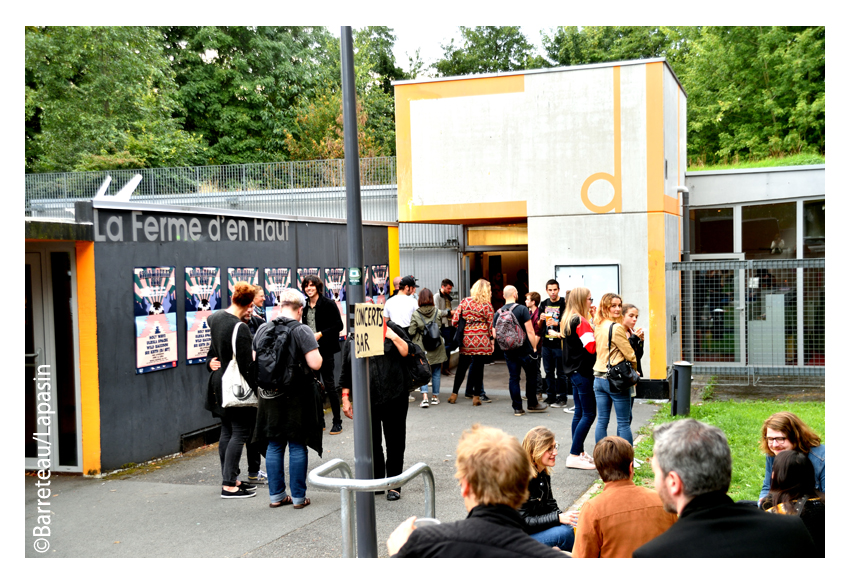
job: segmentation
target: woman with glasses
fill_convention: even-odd
[[[758,503],[760,507],[770,491],[770,484],[776,455],[782,451],[795,450],[806,455],[812,464],[814,472],[816,490],[825,493],[825,446],[819,436],[795,414],[788,412],[779,412],[769,417],[762,427],[760,447],[766,456],[766,465],[765,476]]]
[[[528,455],[532,470],[532,477],[529,483],[529,498],[522,506],[519,511],[526,523],[526,532],[534,539],[548,546],[554,546],[565,551],[571,551],[575,540],[574,528],[578,520],[578,511],[561,512],[552,492],[550,474],[550,469],[555,466],[558,446],[553,432],[545,427],[539,426],[530,430],[523,439],[522,446]]]

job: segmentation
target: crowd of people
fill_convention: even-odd
[[[566,469],[595,470],[604,483],[603,492],[578,510],[560,507],[553,496],[552,479],[559,447],[553,431],[541,425],[530,429],[521,442],[497,429],[476,425],[464,433],[457,447],[457,475],[468,514],[466,521],[417,528],[413,517],[398,526],[386,544],[391,555],[405,557],[823,557],[825,551],[825,446],[819,436],[792,412],[778,412],[765,421],[759,445],[765,454],[765,478],[759,500],[733,502],[726,493],[731,481],[732,457],[723,431],[690,418],[656,427],[653,464],[655,490],[635,486],[632,423],[635,387],[615,384],[609,368],[625,363],[640,377],[645,334],[637,324],[639,309],[612,292],[602,295],[597,309],[589,289],[577,286],[561,297],[557,280],[548,280],[544,302],[538,292],[527,291],[522,305],[515,285],[501,288],[504,304],[494,310],[490,282],[480,278],[455,308],[452,301],[453,282],[444,279],[436,295],[409,276],[394,280],[396,293],[386,301],[384,354],[368,360],[374,478],[393,477],[403,473],[408,411],[414,398],[404,359],[421,348],[430,368],[430,383],[420,382],[421,409],[440,405],[441,377],[449,373],[450,354],[460,351],[448,404],[457,404],[461,384],[474,407],[491,401],[484,390],[484,368],[499,350],[507,363],[509,392],[514,415],[542,412],[553,406],[573,415]],[[280,291],[281,316],[267,324],[256,312],[262,305],[262,289],[240,282],[235,285],[231,306],[208,317],[212,340],[208,358],[210,376],[205,407],[221,420],[220,456],[223,500],[256,497],[256,485],[265,483],[260,466],[264,455],[271,509],[288,505],[300,510],[311,503],[305,492],[309,447],[322,456],[325,394],[333,412],[331,435],[342,432],[342,415],[353,420],[350,337],[342,346],[342,371],[337,384],[333,374],[342,323],[336,305],[324,301],[321,280],[308,275],[300,288]],[[247,407],[225,407],[224,369],[235,366],[258,399]],[[270,345],[278,353],[273,387],[257,381],[270,373],[268,362],[256,355]],[[243,445],[248,448],[248,479],[241,479],[239,467]],[[290,491],[287,495],[283,459],[288,446]],[[584,446],[595,421],[592,455]],[[616,436],[607,436],[612,410],[616,421]],[[388,501],[399,500],[400,488],[386,491]],[[520,372],[526,372],[525,398],[521,397]],[[541,366],[545,373],[545,389],[541,391]]]

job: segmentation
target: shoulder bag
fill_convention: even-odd
[[[232,338],[232,343],[233,355],[222,377],[222,404],[224,408],[257,406],[258,402],[256,394],[242,375],[239,369],[236,357],[236,339],[239,328],[239,326],[245,324],[240,322],[234,328]]]
[[[607,376],[609,383],[609,392],[619,394],[627,392],[630,387],[636,384],[639,378],[637,371],[634,370],[629,362],[625,359],[613,367],[610,363],[610,358],[613,328],[616,322],[609,327],[608,351],[609,350],[607,365]]]

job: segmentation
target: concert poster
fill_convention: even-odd
[[[324,295],[335,302],[340,313],[343,324],[343,328],[340,334],[340,338],[344,338],[347,333],[347,317],[346,313],[347,307],[346,288],[345,284],[346,274],[346,268],[325,268],[323,282],[325,290]]]
[[[228,306],[231,304],[235,285],[238,282],[243,281],[253,286],[257,286],[259,277],[259,268],[255,267],[230,267],[227,269],[228,277]]]
[[[385,300],[389,295],[389,278],[388,273],[389,269],[389,265],[371,265],[372,299],[375,304],[384,304]]]
[[[292,272],[290,268],[264,268],[265,316],[267,321],[275,320],[280,313],[280,307],[279,294],[283,289],[291,287],[291,280]]]
[[[177,351],[176,300],[176,269],[172,266],[161,266],[157,267],[134,267],[134,308],[136,343],[136,356],[135,373],[140,374],[176,367],[178,358]]]
[[[211,337],[207,319],[212,312],[221,308],[220,267],[185,267],[185,310],[187,327],[186,344],[187,342],[186,361],[188,365],[204,363],[211,343]]]

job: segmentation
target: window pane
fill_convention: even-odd
[[[803,258],[825,258],[825,200],[804,202],[804,239]]]
[[[729,253],[734,252],[733,245],[733,208],[728,208],[713,209],[694,209],[690,211],[692,240],[691,251],[696,254],[715,253]]]
[[[796,258],[796,202],[774,204],[746,206],[742,207],[742,250],[745,254],[746,259],[791,259]]]

